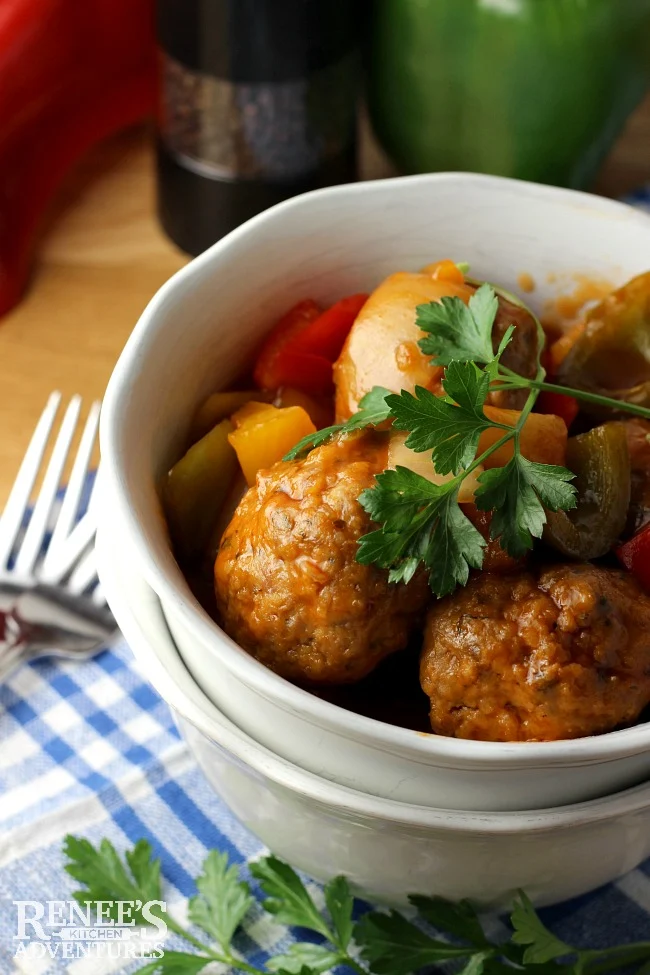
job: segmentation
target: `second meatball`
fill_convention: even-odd
[[[465,589],[434,605],[428,615],[420,675],[422,687],[431,700],[430,718],[433,730],[443,735],[491,741],[558,740],[597,734],[634,721],[650,700],[650,598],[627,573],[586,564],[557,566],[542,572],[538,578],[527,572],[507,577],[487,573],[474,578]]]
[[[374,527],[358,501],[360,493],[374,484],[374,475],[385,468],[387,456],[386,438],[380,434],[367,433],[338,440],[315,449],[303,460],[279,464],[259,474],[256,485],[247,492],[224,535],[215,566],[215,585],[218,606],[224,628],[242,647],[279,675],[298,682],[349,683],[363,678],[386,656],[405,647],[412,631],[420,622],[429,594],[426,578],[418,576],[408,586],[389,584],[387,571],[356,562],[357,540]]]

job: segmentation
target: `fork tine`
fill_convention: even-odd
[[[71,564],[69,556],[63,553],[67,550],[68,539],[72,532],[79,506],[80,499],[85,485],[97,432],[100,412],[100,403],[96,401],[92,405],[87,419],[62,503],[39,575],[42,580],[54,583],[60,581]]]
[[[95,550],[93,546],[81,560],[74,570],[66,586],[67,590],[74,595],[80,595],[98,578],[95,553]]]
[[[19,551],[16,558],[15,569],[17,574],[27,576],[32,572],[42,547],[50,511],[59,487],[61,476],[76,427],[81,405],[81,397],[73,396],[66,410],[32,515]]]
[[[46,567],[45,563],[38,571],[38,577],[40,581],[51,585],[59,585],[94,539],[96,524],[94,516],[91,512],[87,512],[74,527],[68,536],[63,540],[56,553],[56,558],[52,559]]]
[[[99,582],[93,591],[91,599],[96,606],[105,606],[107,603],[106,596],[105,596],[101,582]]]
[[[32,489],[37,476],[61,399],[60,392],[54,392],[50,396],[35,429],[0,520],[0,569],[6,567],[28,506]]]

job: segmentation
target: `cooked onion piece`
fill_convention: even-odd
[[[441,475],[436,472],[432,462],[430,452],[415,452],[404,444],[408,434],[400,431],[391,431],[389,442],[388,457],[388,467],[393,469],[399,466],[404,467],[423,477],[434,484],[441,485],[452,479],[454,474]],[[482,464],[464,478],[461,484],[458,499],[460,503],[468,503],[474,501],[474,495],[478,485],[478,478],[484,469]]]

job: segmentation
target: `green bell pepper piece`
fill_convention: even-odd
[[[650,408],[650,272],[638,276],[608,296],[586,315],[584,332],[578,337],[558,369],[557,376],[558,383]],[[580,407],[595,416],[612,416],[612,409],[583,401]]]
[[[228,495],[238,467],[236,453],[227,438],[234,428],[229,420],[223,420],[188,450],[169,472],[163,487],[163,504],[172,540],[179,554],[185,559],[195,559],[205,554],[221,509]]]
[[[581,560],[590,560],[604,555],[612,548],[624,529],[630,500],[630,463],[625,429],[622,424],[611,422],[595,428],[586,433],[569,439],[567,446],[567,465],[576,475],[575,483],[578,493],[577,507],[572,511],[548,512],[543,536],[545,541],[567,556]]]

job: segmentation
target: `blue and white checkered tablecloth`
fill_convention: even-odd
[[[143,837],[149,840],[162,862],[167,904],[174,916],[185,922],[188,898],[195,892],[194,882],[207,851],[217,847],[243,866],[262,852],[261,844],[234,817],[213,792],[177,734],[169,709],[147,682],[127,645],[120,643],[88,662],[38,661],[17,671],[0,690],[0,975],[55,975],[106,975],[136,971],[144,962],[90,958],[70,960],[17,954],[15,901],[67,901],[76,884],[63,870],[62,841],[67,832],[83,836],[96,844],[105,836],[121,851]],[[542,911],[543,919],[565,942],[592,947],[650,938],[650,860],[617,882],[590,895]],[[259,908],[251,913],[236,946],[253,965],[262,965],[270,953],[285,949],[292,938]],[[637,192],[629,202],[650,209],[650,190]],[[187,950],[187,945],[172,934],[165,948]],[[254,891],[259,892],[257,884],[248,876]],[[309,887],[319,896],[316,883]]]
[[[211,789],[176,732],[169,709],[150,686],[128,647],[121,643],[90,661],[80,663],[41,661],[21,668],[0,691],[0,975],[12,973],[94,975],[135,971],[143,962],[89,958],[69,961],[17,955],[15,901],[66,901],[76,884],[63,870],[62,840],[69,831],[97,843],[106,835],[120,851],[145,836],[161,859],[167,903],[176,918],[185,921],[188,898],[195,892],[194,882],[208,849],[218,848],[242,865],[262,852],[261,844],[235,819]],[[541,912],[548,924],[568,943],[596,946],[650,938],[650,860],[618,882],[587,896]],[[237,945],[252,964],[262,964],[268,953],[284,948],[291,938],[259,909],[253,912]],[[187,950],[187,944],[170,935],[165,947]]]

